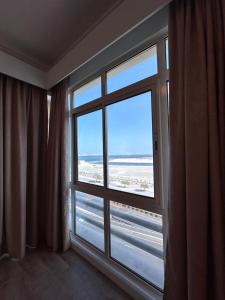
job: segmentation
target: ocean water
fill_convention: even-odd
[[[146,155],[112,155],[108,157],[109,165],[128,166],[153,166],[153,156],[144,154]],[[101,156],[91,155],[89,156],[79,156],[78,159],[81,160],[94,164],[102,164],[103,160],[103,157]]]

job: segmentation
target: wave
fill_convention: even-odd
[[[153,162],[153,158],[151,157],[152,158],[147,157],[149,158],[142,157],[144,158],[121,158],[109,159],[109,163],[124,163],[129,164],[127,163],[144,164],[142,163],[148,164],[152,164]]]

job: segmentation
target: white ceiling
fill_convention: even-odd
[[[144,19],[172,0],[0,0],[0,72],[44,88],[50,88],[118,39]]]
[[[108,14],[119,4],[123,1],[119,0],[29,0],[1,0],[0,5],[0,49],[21,59],[43,70],[48,70],[91,30]]]

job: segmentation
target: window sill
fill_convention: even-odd
[[[163,294],[152,286],[148,284],[133,274],[122,267],[117,263],[112,260],[105,257],[98,251],[92,247],[88,245],[76,236],[72,234],[71,236],[72,248],[73,249],[91,263],[95,267],[105,275],[128,294],[135,299],[142,300],[163,300]]]

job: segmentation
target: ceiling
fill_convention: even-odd
[[[65,55],[73,47],[82,39],[117,6],[123,2],[123,0],[30,0],[2,0],[0,12],[0,49],[7,53],[16,57],[42,70],[47,71]]]

